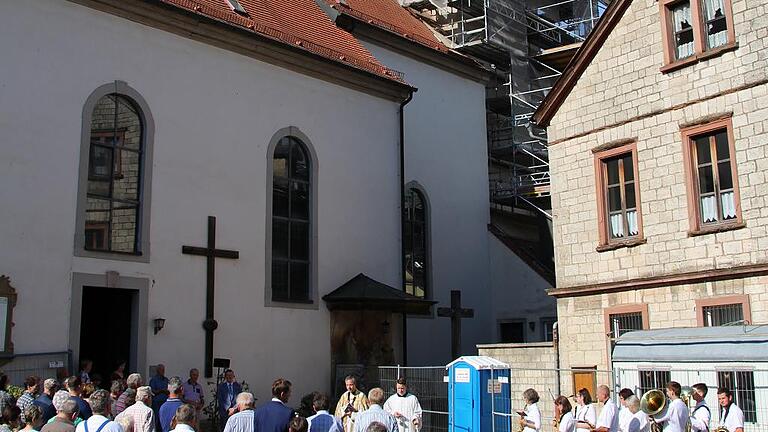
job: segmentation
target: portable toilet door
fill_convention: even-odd
[[[504,398],[509,399],[509,366],[495,359],[484,356],[463,356],[446,366],[448,370],[449,394],[448,403],[449,415],[448,432],[490,432],[494,429],[498,432],[504,432],[510,429],[502,427],[508,420],[501,415],[493,422],[493,411],[500,412],[509,412],[509,402],[503,404]]]
[[[449,369],[449,432],[479,432],[479,419],[476,418],[475,407],[475,401],[477,398],[477,383],[479,379],[477,370],[473,368],[466,362],[459,362],[452,365]]]

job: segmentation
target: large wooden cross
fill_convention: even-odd
[[[208,220],[207,247],[182,246],[182,253],[206,257],[207,264],[206,279],[206,315],[202,325],[205,332],[205,377],[212,377],[213,373],[213,335],[218,325],[214,317],[215,281],[215,259],[220,258],[239,259],[239,251],[230,250],[216,249],[216,218],[209,215]]]
[[[475,310],[461,307],[461,292],[457,290],[451,290],[451,307],[449,308],[442,307],[437,309],[437,315],[441,317],[449,317],[451,320],[451,342],[452,360],[460,357],[461,335],[461,318],[474,318],[474,311]]]

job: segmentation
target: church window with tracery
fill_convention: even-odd
[[[418,190],[412,187],[407,189],[405,196],[404,209],[404,238],[403,242],[404,250],[405,279],[404,283],[406,292],[421,298],[427,298],[428,276],[428,243],[427,238],[428,226],[425,196]]]
[[[273,301],[284,302],[307,303],[311,302],[310,278],[311,198],[311,167],[310,154],[303,142],[293,136],[287,136],[280,139],[275,148],[272,163],[273,182],[272,193],[272,242],[271,285]]]
[[[139,240],[140,214],[142,202],[142,176],[144,128],[140,111],[134,102],[125,96],[113,93],[100,98],[93,109],[90,126],[84,237],[84,248],[88,250],[135,254],[139,253]]]

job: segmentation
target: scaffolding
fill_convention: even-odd
[[[522,208],[538,212],[551,219],[550,180],[546,130],[531,123],[531,117],[556,81],[572,56],[589,33],[607,6],[609,0],[466,0],[420,0],[409,5],[431,15],[433,27],[453,44],[453,48],[476,59],[494,71],[494,79],[488,88],[486,97],[491,205],[509,208]]]

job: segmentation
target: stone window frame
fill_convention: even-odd
[[[619,141],[614,145],[602,146],[594,149],[595,191],[596,195],[598,218],[599,241],[596,251],[601,252],[617,249],[617,248],[638,246],[647,242],[644,236],[642,202],[639,184],[640,184],[637,148],[637,139]],[[604,160],[629,153],[632,155],[636,206],[638,229],[638,235],[629,238],[619,239],[610,239],[607,215],[607,209],[608,205],[606,196],[607,180],[604,170]]]
[[[425,268],[424,295],[423,299],[427,300],[433,298],[432,281],[432,253],[431,219],[432,213],[431,204],[428,193],[422,184],[416,180],[412,180],[405,184],[405,192],[412,190],[419,194],[424,207],[425,243]],[[405,249],[403,240],[402,250],[403,268],[403,291],[405,291]],[[403,228],[403,236],[405,236],[405,225]],[[403,215],[403,221],[405,224],[405,218]]]
[[[611,316],[619,314],[637,313],[641,313],[642,330],[646,330],[650,329],[649,312],[649,308],[648,303],[634,303],[607,307],[603,309],[604,330],[606,339],[606,361],[611,365],[612,342],[615,340],[612,336],[612,327]]]
[[[612,331],[611,324],[611,316],[613,315],[633,313],[640,313],[642,318],[642,329],[645,330],[649,329],[649,308],[647,303],[637,303],[635,304],[630,304],[607,307],[603,309],[604,323],[605,334],[610,340]]]
[[[704,43],[705,33],[705,26],[702,5],[703,0],[690,0],[691,16],[694,38],[694,54],[683,59],[676,59],[673,31],[671,7],[685,0],[659,0],[660,15],[664,63],[660,70],[664,74],[704,60],[718,56],[738,48],[738,42],[736,41],[733,15],[732,0],[723,0],[727,27],[727,41],[724,45],[707,50]]]
[[[150,243],[149,239],[151,215],[151,192],[155,123],[148,104],[138,91],[129,86],[125,81],[117,81],[99,86],[87,97],[82,110],[81,135],[77,203],[76,222],[74,244],[74,256],[102,259],[150,263]],[[85,250],[85,231],[90,151],[91,122],[94,109],[100,99],[110,94],[117,94],[131,99],[138,109],[143,124],[142,151],[142,167],[140,179],[140,198],[137,233],[138,252],[134,253],[126,253],[110,251]]]
[[[311,140],[297,126],[288,126],[277,131],[271,138],[268,145],[266,155],[266,174],[265,237],[265,278],[264,295],[265,307],[270,307],[294,309],[319,309],[318,290],[318,192],[319,165],[317,154]],[[273,204],[272,200],[274,171],[273,166],[274,151],[278,143],[285,137],[294,137],[303,143],[310,159],[310,218],[309,301],[305,302],[298,302],[276,301],[272,299],[271,271],[272,265],[272,216]]]
[[[695,301],[696,318],[698,327],[704,327],[704,308],[714,306],[723,306],[727,305],[740,304],[742,307],[743,320],[747,323],[752,323],[751,309],[750,302],[750,298],[748,294],[741,295],[735,295],[697,299]]]
[[[689,226],[688,237],[703,235],[742,228],[746,226],[743,220],[734,136],[731,116],[726,117],[704,123],[681,128],[681,136],[683,151],[684,176],[686,185]],[[699,194],[697,169],[694,165],[693,138],[705,134],[714,132],[721,129],[726,129],[729,147],[729,152],[735,204],[736,219],[718,223],[702,224],[699,203]]]

